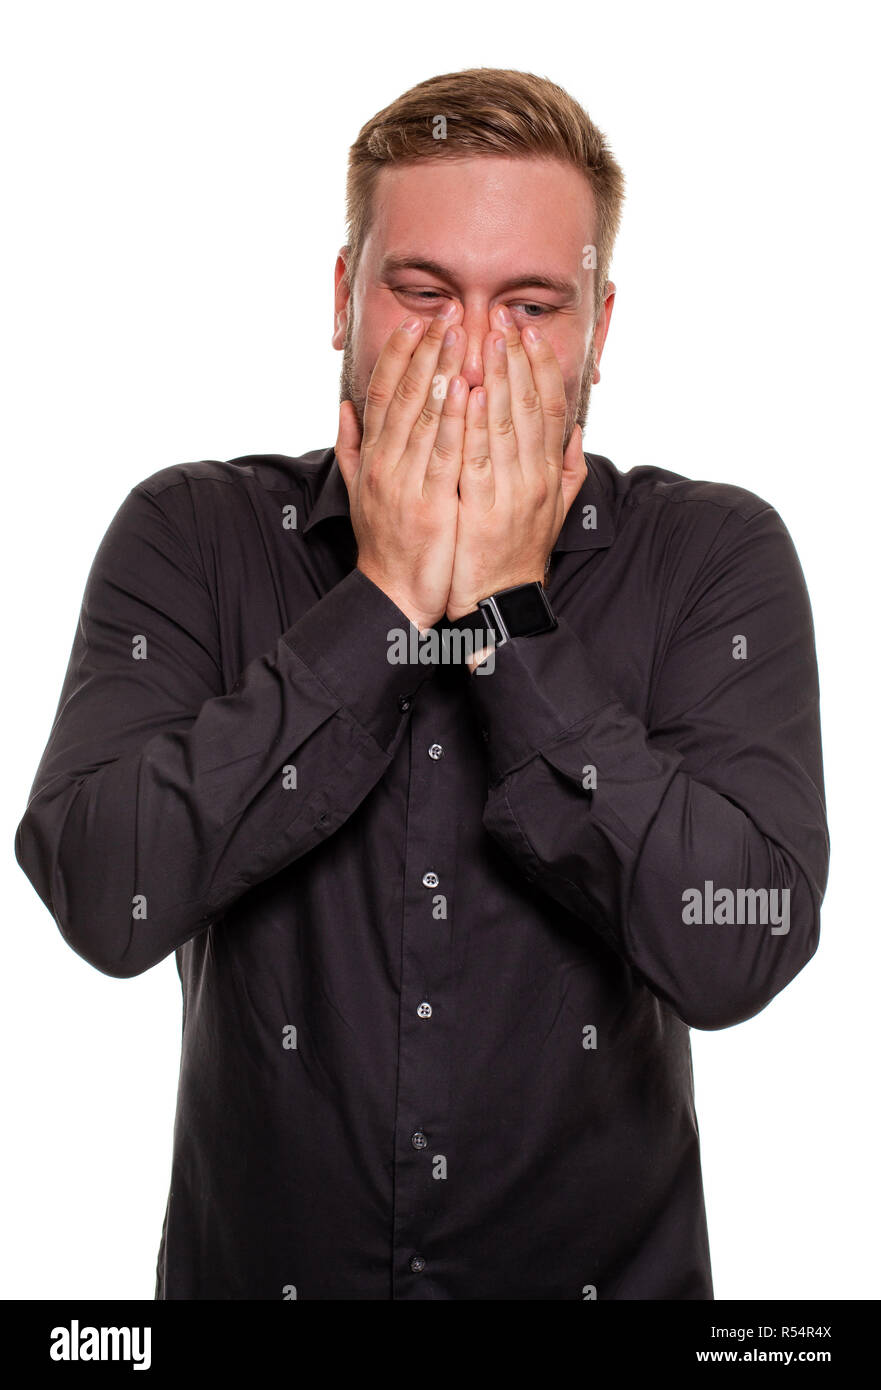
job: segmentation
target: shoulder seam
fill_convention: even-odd
[[[153,492],[146,488],[144,480],[131,489],[130,495],[137,493],[158,507],[169,526],[173,530],[187,554],[195,573],[214,603],[202,556],[197,544],[195,549],[191,540],[175,516],[171,515],[159,506],[159,498],[168,490],[183,483],[184,479],[179,479]]]
[[[160,485],[151,486],[151,478],[143,479],[131,490],[136,491],[140,490],[151,496],[158,496],[173,488],[182,486],[186,483],[213,482],[221,483],[225,485],[233,485],[235,479],[228,476],[219,475],[215,476],[187,474],[170,478]],[[171,465],[170,468],[186,467],[186,465]]]
[[[628,494],[624,500],[635,510],[649,501],[658,501],[673,505],[711,506],[728,514],[738,516],[746,525],[768,512],[776,513],[776,509],[764,499],[755,494],[750,494],[756,504],[755,510],[746,511],[746,500],[740,502],[728,501],[722,498],[709,496],[673,496],[654,490],[644,495]],[[735,485],[719,484],[720,488]]]

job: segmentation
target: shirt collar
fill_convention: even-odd
[[[608,495],[602,483],[601,473],[591,454],[585,454],[588,472],[580,491],[568,512],[554,547],[554,552],[591,550],[609,547],[614,537],[614,524]],[[331,462],[308,518],[302,529],[304,535],[317,525],[331,518],[349,518],[348,492],[333,449],[329,449],[326,456]]]

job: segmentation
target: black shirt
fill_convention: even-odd
[[[689,1030],[726,1028],[759,1012],[814,954],[828,863],[814,644],[809,604],[794,547],[776,511],[747,491],[644,466],[624,475],[596,454],[554,549],[547,590],[559,627],[497,648],[492,671],[391,661],[392,635],[411,631],[403,613],[357,569],[345,487],[331,449],[296,457],[263,455],[166,467],[130,490],[103,539],[89,577],[55,721],[16,840],[16,856],[73,949],[108,976],[133,977],[175,952],[183,993],[182,1051],[170,1187],[157,1264],[156,1299],[712,1299]]]

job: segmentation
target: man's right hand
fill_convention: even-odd
[[[350,515],[358,546],[357,566],[422,630],[431,627],[446,611],[455,552],[459,480],[469,388],[459,373],[465,352],[465,333],[459,325],[460,305],[451,303],[446,319],[439,315],[428,325],[414,314],[389,336],[373,369],[365,402],[363,439],[352,401],[341,402],[336,454],[349,494]]]

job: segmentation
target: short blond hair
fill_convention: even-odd
[[[604,299],[613,247],[619,227],[624,196],[624,176],[604,136],[585,111],[563,88],[545,78],[516,70],[477,68],[433,77],[411,88],[366,122],[349,152],[346,192],[347,252],[347,278],[352,288],[372,216],[374,187],[382,168],[427,160],[485,155],[556,158],[582,172],[592,189],[597,213],[597,269],[594,314],[598,315]],[[439,117],[444,121],[444,138],[437,138]]]

